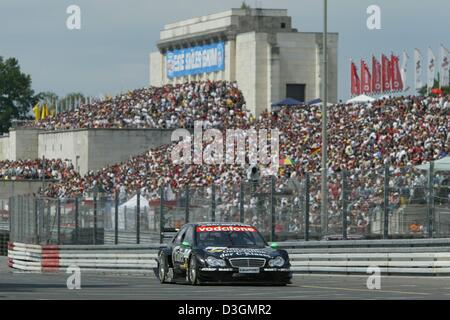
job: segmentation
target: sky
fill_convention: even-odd
[[[71,92],[81,92],[87,95],[96,96],[107,94],[115,95],[129,90],[147,86],[149,82],[149,53],[154,50],[161,29],[167,23],[240,7],[242,0],[168,0],[164,1],[142,0],[0,0],[0,57],[18,57],[23,72],[31,75],[35,92],[52,91],[61,96]],[[405,48],[412,60],[413,48],[419,48],[426,58],[427,47],[431,46],[438,57],[440,43],[450,48],[450,18],[450,1],[446,0],[329,0],[329,32],[339,32],[338,96],[345,101],[350,95],[350,58],[359,61],[362,57],[370,61],[372,54],[379,56],[383,53],[389,54],[393,52],[400,55]],[[323,32],[323,9],[321,0],[247,0],[247,4],[253,7],[288,9],[288,14],[293,18],[293,27],[300,31]],[[72,4],[81,8],[81,30],[69,30],[66,26],[67,15],[66,10]],[[365,24],[369,16],[366,11],[369,5],[378,5],[381,10],[381,30],[369,30]],[[412,86],[412,61],[409,61],[408,85]]]

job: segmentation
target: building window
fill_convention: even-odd
[[[305,102],[305,91],[306,85],[304,84],[286,84],[286,98],[292,98],[297,100],[301,102]]]
[[[286,28],[286,23],[282,22],[284,23],[281,23],[281,28],[284,29]]]

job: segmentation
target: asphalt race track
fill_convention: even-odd
[[[381,277],[381,290],[369,290],[366,286],[367,277],[363,276],[302,275],[296,275],[292,284],[285,287],[255,286],[248,285],[244,286],[210,285],[196,287],[184,285],[168,284],[162,286],[154,276],[81,274],[81,290],[69,290],[66,285],[66,281],[69,274],[48,274],[12,273],[7,266],[5,257],[0,257],[0,299],[111,299],[115,300],[132,299],[163,300],[179,300],[190,299],[194,300],[217,299],[236,300],[293,299],[297,300],[306,299],[320,300],[335,299],[402,299],[450,299],[450,277]]]

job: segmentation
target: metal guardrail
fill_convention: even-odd
[[[309,242],[291,242],[279,243],[280,247],[289,251],[293,273],[344,273],[351,274],[366,273],[369,266],[378,266],[381,272],[386,274],[443,275],[450,275],[450,239],[421,239],[419,240],[340,241],[332,242],[319,241]],[[11,268],[24,271],[45,272],[60,272],[65,271],[67,267],[75,265],[86,271],[113,273],[134,273],[153,274],[153,270],[156,266],[156,252],[162,245],[158,243],[142,245],[49,245],[45,246],[11,243],[8,250],[9,264]]]

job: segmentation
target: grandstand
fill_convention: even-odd
[[[350,224],[364,226],[380,211],[380,205],[383,201],[383,170],[387,165],[392,176],[392,185],[412,191],[407,195],[393,192],[391,202],[397,204],[404,202],[414,205],[414,201],[427,201],[423,194],[427,183],[427,173],[415,168],[419,165],[443,158],[450,153],[449,127],[450,113],[448,97],[416,97],[410,96],[378,100],[372,103],[356,104],[340,104],[330,107],[329,131],[330,135],[329,160],[330,225],[338,223],[340,218],[342,190],[340,173],[344,171],[348,174],[352,218]],[[281,166],[278,175],[279,189],[290,179],[302,180],[307,172],[313,178],[311,192],[313,214],[311,219],[319,219],[320,184],[316,173],[320,172],[320,106],[307,106],[283,107],[276,111],[265,111],[256,120],[244,111],[245,101],[235,83],[208,81],[149,89],[157,96],[147,93],[145,100],[160,102],[146,123],[152,123],[171,118],[175,112],[179,117],[170,127],[190,127],[181,119],[204,120],[211,127],[222,128],[231,127],[245,129],[277,128],[281,130],[280,145],[280,160],[290,159]],[[206,187],[213,185],[232,191],[246,176],[246,169],[238,165],[179,165],[172,163],[170,156],[172,145],[163,145],[132,157],[127,161],[107,166],[100,170],[81,175],[71,165],[59,160],[51,160],[45,169],[46,179],[52,178],[58,180],[41,192],[44,196],[62,198],[89,194],[94,190],[107,194],[121,193],[121,198],[126,199],[139,190],[143,196],[152,201],[159,197],[159,189],[163,185],[175,194],[188,185],[193,188]],[[3,162],[1,173],[3,178],[25,179],[42,178],[43,170],[42,159],[31,161]],[[49,130],[55,127],[64,126],[64,118],[85,119],[93,106],[86,106],[76,112],[62,113],[56,118],[38,122],[34,125],[45,128],[46,123],[53,123]],[[124,105],[131,105],[126,98],[119,96],[105,103],[119,119]],[[437,175],[437,183],[446,186],[449,178],[444,175]],[[161,92],[166,92],[170,91],[171,102],[162,103]],[[133,112],[138,113],[147,106],[143,104],[132,108]],[[448,195],[445,190],[440,198],[445,200]],[[146,91],[141,88],[130,95]]]

